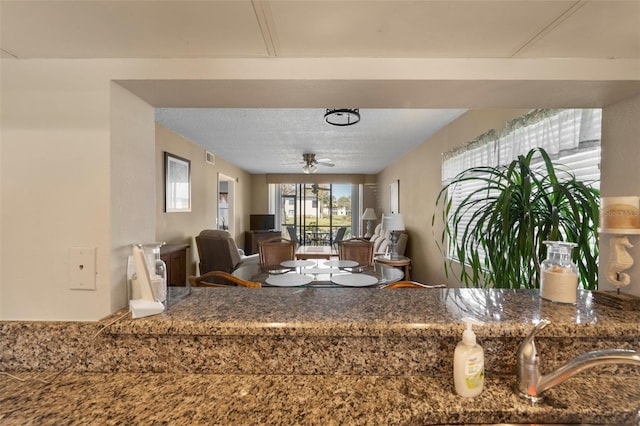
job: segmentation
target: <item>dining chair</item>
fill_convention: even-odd
[[[280,265],[282,262],[295,259],[295,254],[296,246],[295,242],[285,238],[279,237],[259,242],[259,253],[260,265],[264,267]]]
[[[295,226],[287,226],[287,231],[289,235],[290,239],[296,243],[296,246],[299,245],[296,228]]]
[[[238,286],[254,288],[261,287],[261,283],[257,282],[247,281],[234,276],[233,275],[223,271],[212,271],[200,276],[190,276],[189,281],[192,287],[223,287]]]
[[[340,227],[339,227],[333,239],[333,243],[334,247],[336,247],[338,242],[343,240],[346,232],[346,227],[344,226]]]
[[[389,289],[398,288],[423,288],[429,289],[442,288],[446,288],[445,284],[430,285],[424,284],[414,281],[403,280],[405,281],[397,281],[393,283],[385,285],[381,288]]]
[[[340,260],[350,260],[358,262],[359,265],[364,266],[372,265],[374,260],[374,244],[366,239],[360,238],[350,238],[352,239],[343,240],[338,242],[338,256]]]

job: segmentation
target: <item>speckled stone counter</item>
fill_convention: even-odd
[[[629,366],[609,366],[594,368],[549,391],[547,404],[532,406],[517,398],[512,390],[517,345],[539,319],[548,317],[552,322],[535,340],[546,372],[582,353],[605,348],[640,349],[640,312],[625,312],[596,304],[589,292],[581,292],[578,305],[557,305],[540,299],[535,291],[460,289],[427,290],[399,289],[394,290],[334,288],[196,289],[190,296],[174,304],[162,315],[133,320],[123,310],[97,323],[0,322],[0,370],[46,379],[62,371],[49,386],[35,381],[29,385],[0,376],[0,421],[18,424],[66,423],[59,406],[73,404],[68,419],[71,424],[101,423],[110,424],[163,421],[179,423],[247,423],[400,424],[430,423],[569,422],[625,424],[640,406],[640,368]],[[454,394],[451,377],[453,351],[463,329],[460,319],[468,315],[487,323],[475,330],[485,350],[487,387],[481,396],[469,401]],[[152,394],[169,404],[158,403],[156,411],[152,410]]]
[[[271,375],[148,374],[63,373],[50,385],[33,382],[25,384],[0,376],[0,425],[146,425],[157,424],[180,425],[390,425],[512,423],[550,423],[631,424],[633,414],[628,400],[640,401],[640,392],[637,380],[605,378],[593,379],[576,377],[572,387],[559,387],[551,390],[546,403],[535,406],[525,403],[511,392],[511,380],[503,378],[487,379],[484,393],[473,399],[458,398],[452,391],[452,384],[448,379],[416,376]]]

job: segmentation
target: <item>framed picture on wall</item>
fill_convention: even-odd
[[[390,184],[390,213],[399,213],[399,180],[396,180]]]
[[[164,152],[164,159],[165,187],[165,212],[191,212],[190,193],[191,188],[190,181],[190,161],[186,159]]]

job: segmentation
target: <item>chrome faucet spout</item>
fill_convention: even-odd
[[[537,387],[538,393],[542,393],[547,390],[559,384],[581,372],[592,367],[608,364],[629,364],[640,365],[640,352],[630,350],[614,349],[609,350],[604,350],[588,352],[577,357],[562,366],[555,371],[540,377]]]
[[[537,332],[551,323],[547,320],[542,320],[529,334],[523,341],[518,349],[517,368],[517,378],[516,391],[521,395],[534,402],[541,400],[543,392],[563,382],[585,370],[596,366],[608,364],[631,364],[640,366],[640,352],[631,350],[615,349],[594,351],[583,354],[577,357],[550,373],[542,375],[539,368],[539,358],[535,346],[534,338]]]

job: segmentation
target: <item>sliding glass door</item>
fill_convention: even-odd
[[[330,245],[334,243],[338,231],[341,227],[345,228],[344,233],[345,237],[351,234],[352,215],[352,193],[350,184],[280,184],[281,200],[280,204],[283,233],[290,238],[295,238],[300,245]]]

